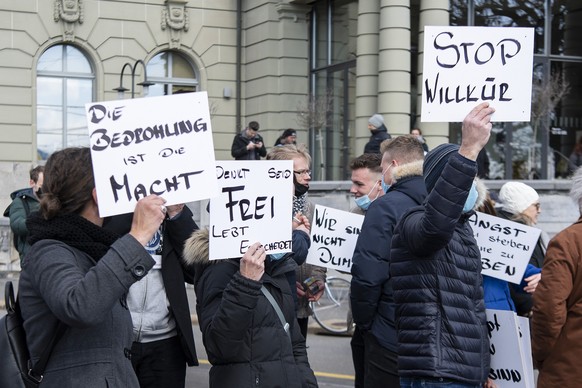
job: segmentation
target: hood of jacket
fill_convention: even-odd
[[[195,265],[208,264],[212,262],[209,258],[209,232],[208,228],[202,228],[193,232],[192,234],[185,242],[183,253],[183,259],[186,264],[191,265]]]
[[[388,132],[386,127],[383,123],[381,126],[370,131],[372,133],[372,137],[373,136],[383,132]]]
[[[423,160],[419,160],[413,162],[407,163],[397,166],[393,170],[392,176],[394,181],[393,185],[394,184],[403,178],[413,176],[422,176],[423,168]]]
[[[27,188],[21,189],[16,190],[10,194],[11,199],[13,200],[18,197],[28,197],[36,201],[39,201],[31,187]]]

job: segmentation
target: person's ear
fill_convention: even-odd
[[[93,188],[92,192],[92,196],[93,200],[95,203],[98,208],[98,199],[97,195],[96,188]]]

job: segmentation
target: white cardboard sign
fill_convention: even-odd
[[[293,165],[292,160],[278,161],[216,161],[216,175],[219,187],[219,195],[210,201],[209,255],[211,260],[242,257],[250,245],[260,242],[268,253],[290,252],[292,248],[292,219]]]
[[[88,126],[93,167],[101,217],[132,212],[138,200],[150,194],[157,194],[166,199],[168,205],[183,203],[209,198],[216,195],[217,189],[213,140],[206,92],[156,97],[89,103],[85,105]]]
[[[364,220],[364,216],[319,205],[315,205],[314,215],[311,227],[311,244],[306,261],[308,263],[341,271],[350,272],[352,263],[352,259],[358,237]]]
[[[496,110],[492,117],[492,121],[530,121],[534,38],[534,29],[517,27],[471,27],[449,26],[426,26],[424,33],[424,47],[421,122],[461,122],[470,111],[481,102],[489,102]]]
[[[490,353],[491,357],[489,377],[499,388],[533,388],[533,369],[527,359],[531,359],[531,347],[528,340],[523,340],[525,336],[529,337],[529,333],[528,324],[518,324],[517,316],[514,311],[494,310],[487,309],[486,312],[490,343]]]
[[[471,225],[481,253],[482,269],[482,274],[517,284],[520,283],[541,232],[539,229],[476,211],[469,219]]]

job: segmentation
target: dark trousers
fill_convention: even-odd
[[[139,382],[141,388],[185,388],[186,366],[186,360],[178,337],[176,336],[169,339],[146,343],[133,342],[131,353],[131,362],[138,378]]]
[[[308,322],[309,318],[307,317],[305,318],[297,318],[298,325],[302,334],[304,338],[306,338],[308,329]]]
[[[354,388],[364,388],[365,364],[365,347],[364,336],[356,324],[350,343],[352,352],[352,356],[355,374],[355,379]]]
[[[381,346],[374,335],[369,332],[362,332],[356,325],[351,342],[352,356],[355,374],[354,388],[400,388],[400,382],[398,374],[397,359],[397,354]]]

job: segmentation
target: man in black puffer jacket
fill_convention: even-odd
[[[450,383],[457,387],[481,387],[487,380],[490,362],[489,344],[482,285],[480,252],[468,220],[474,209],[478,195],[474,182],[477,172],[476,159],[479,152],[488,141],[491,129],[490,117],[494,110],[488,103],[482,103],[471,111],[463,122],[461,146],[450,144],[440,145],[426,155],[423,170],[428,196],[423,206],[414,208],[403,215],[395,230],[392,242],[390,271],[392,275],[398,333],[398,367],[402,387],[412,387],[420,383],[424,387],[440,386],[444,383]]]

